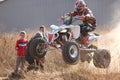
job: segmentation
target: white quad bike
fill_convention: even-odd
[[[101,37],[97,34],[93,33],[94,34],[89,34],[88,46],[87,48],[83,48],[80,42],[81,37],[80,30],[80,26],[78,26],[72,25],[73,20],[74,21],[72,17],[70,16],[66,16],[68,17],[65,17],[63,21],[64,23],[65,24],[60,26],[52,25],[49,27],[53,30],[51,31],[53,32],[46,34],[44,38],[39,37],[34,39],[35,40],[32,40],[29,46],[29,47],[28,51],[29,49],[30,54],[34,59],[39,60],[39,58],[41,58],[45,56],[47,51],[50,46],[56,48],[62,52],[63,59],[66,63],[71,64],[77,64],[80,59],[82,61],[80,62],[84,62],[87,61],[89,64],[92,59],[93,59],[93,65],[94,63],[95,67],[102,68],[107,68],[109,66],[111,59],[111,57],[109,51],[108,51],[104,49],[98,49],[96,45],[95,44],[99,37]]]

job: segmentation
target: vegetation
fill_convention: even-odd
[[[109,73],[109,69],[104,71],[104,70],[97,69],[94,67],[89,67],[92,65],[87,63],[82,63],[80,62],[79,64],[75,65],[69,65],[65,64],[62,58],[61,53],[57,50],[51,50],[50,52],[49,50],[46,56],[45,65],[44,63],[45,69],[45,71],[44,72],[38,71],[31,71],[25,74],[25,80],[119,80],[120,78],[120,74],[118,73]],[[0,36],[0,76],[3,77],[4,77],[10,74],[14,69],[15,65],[16,53],[14,48],[16,40],[18,39],[18,33],[12,34],[13,33],[8,34],[10,33],[5,33],[1,35]],[[31,36],[32,34],[33,33],[29,34],[30,36],[27,36],[27,37],[29,40]]]

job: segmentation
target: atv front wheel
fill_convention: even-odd
[[[94,54],[93,59],[93,64],[96,66],[94,67],[103,68],[107,68],[109,66],[111,59],[110,52],[108,50],[102,49],[101,50],[97,50]]]
[[[76,42],[73,42],[67,41],[62,48],[62,55],[65,62],[69,64],[77,64],[79,60],[79,56],[80,50],[79,52],[79,47]]]

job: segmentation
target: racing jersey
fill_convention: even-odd
[[[84,19],[83,24],[88,25],[89,23],[93,25],[93,27],[96,27],[96,20],[93,15],[92,11],[87,7],[86,7],[82,10],[77,9],[72,12],[70,12],[72,16],[85,16],[85,21]]]

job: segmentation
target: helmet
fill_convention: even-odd
[[[75,4],[75,8],[78,9],[80,9],[86,6],[86,2],[85,4],[84,0],[77,0]]]

